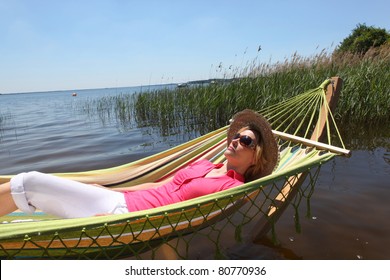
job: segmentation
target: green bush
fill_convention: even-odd
[[[336,51],[339,52],[350,52],[356,54],[360,54],[364,55],[370,48],[374,48],[379,47],[389,42],[390,38],[390,34],[384,29],[371,26],[369,27],[364,24],[358,24],[357,26],[348,37],[343,40],[340,45]]]

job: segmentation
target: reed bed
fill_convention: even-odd
[[[132,94],[123,94],[104,98],[91,102],[87,107],[98,113],[103,121],[113,117],[126,129],[132,126],[144,127],[149,126],[158,128],[163,136],[195,131],[199,134],[203,134],[227,124],[230,117],[235,113],[246,108],[258,110],[309,89],[316,87],[323,82],[326,77],[339,76],[344,80],[342,92],[336,116],[338,122],[348,127],[388,125],[390,120],[390,44],[379,49],[371,50],[364,56],[345,54],[336,56],[323,51],[316,55],[308,58],[293,54],[291,58],[284,61],[273,64],[250,62],[241,70],[223,69],[221,65],[217,70],[224,74],[222,79],[208,85],[200,84],[192,84],[188,87],[172,89],[165,89]]]

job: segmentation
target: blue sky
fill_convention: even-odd
[[[229,74],[229,68],[241,69],[251,62],[275,63],[290,57],[295,51],[302,56],[312,56],[324,49],[330,52],[360,23],[390,30],[390,0],[363,1],[359,0],[295,1],[280,0],[256,1],[204,0],[182,1],[116,0],[107,1],[69,0],[65,1],[23,0],[0,0],[0,93],[6,93],[132,86],[182,82],[193,80],[214,78]]]

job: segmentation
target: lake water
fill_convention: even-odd
[[[279,244],[273,245],[267,237],[254,244],[237,244],[228,254],[231,259],[353,259],[390,259],[390,223],[388,217],[390,213],[390,138],[388,133],[380,136],[362,133],[359,138],[346,141],[353,144],[351,159],[338,157],[322,167],[313,196],[310,201],[311,210],[309,217],[305,217],[307,210],[305,206],[300,208],[301,233],[296,233],[294,222],[294,209],[290,206],[276,225]],[[80,171],[110,167],[126,163],[169,148],[200,135],[195,132],[186,134],[162,136],[151,127],[139,127],[135,124],[125,127],[114,118],[101,118],[82,109],[89,101],[106,96],[138,92],[161,87],[162,86],[84,90],[76,91],[78,96],[72,96],[73,91],[66,91],[4,95],[0,95],[0,174],[15,174],[23,171],[34,170],[45,172],[59,172]],[[373,145],[354,145],[363,139]]]

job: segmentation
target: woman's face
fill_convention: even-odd
[[[237,166],[244,167],[248,167],[254,164],[255,158],[255,153],[254,149],[257,142],[255,135],[251,130],[243,130],[238,132],[238,133],[232,140],[230,144],[224,154],[230,164]]]

